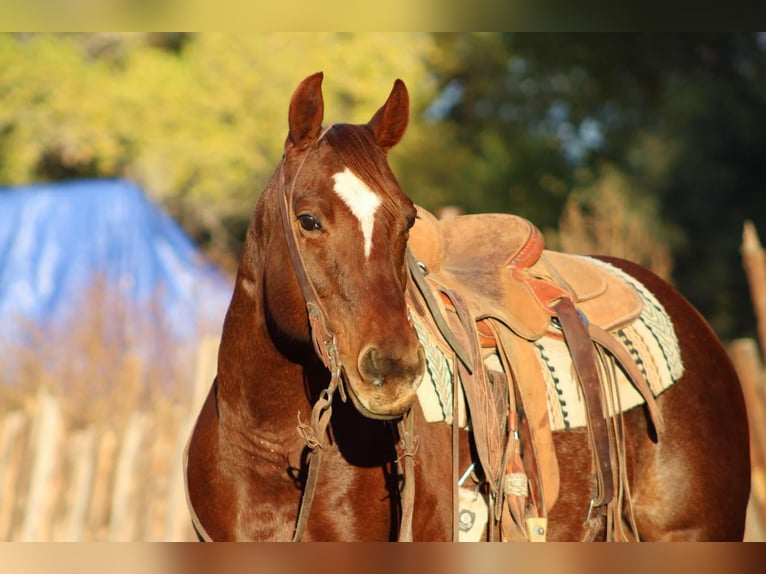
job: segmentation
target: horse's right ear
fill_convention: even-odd
[[[397,79],[386,102],[375,114],[367,124],[371,131],[378,145],[386,152],[400,141],[406,130],[409,117],[409,95],[403,80]]]
[[[323,119],[324,107],[321,85],[323,78],[323,72],[318,72],[304,79],[296,89],[291,98],[289,109],[289,131],[285,146],[286,151],[291,148],[299,150],[305,149],[314,143],[319,136]]]

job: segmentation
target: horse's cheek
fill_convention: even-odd
[[[305,301],[300,291],[295,275],[289,262],[281,261],[281,273],[270,275],[264,286],[264,299],[266,315],[270,324],[293,339],[307,339],[307,323],[305,307]]]

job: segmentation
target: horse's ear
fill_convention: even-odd
[[[385,104],[376,112],[367,125],[371,130],[377,143],[386,152],[400,141],[406,130],[409,118],[409,95],[403,80],[397,79]]]
[[[296,89],[293,94],[290,102],[288,119],[289,123],[289,132],[285,147],[293,147],[299,149],[305,149],[316,141],[320,133],[324,110],[323,98],[321,88],[324,73],[318,72],[304,79]]]

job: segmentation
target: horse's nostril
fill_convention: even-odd
[[[360,357],[359,366],[362,376],[373,384],[378,385],[382,384],[383,374],[380,360],[379,353],[376,347],[370,347],[362,353]]]
[[[376,346],[369,346],[360,353],[358,363],[359,370],[364,380],[373,385],[380,386],[388,382],[409,384],[420,381],[425,367],[425,358],[423,348],[419,346],[408,353],[403,358],[381,352]]]

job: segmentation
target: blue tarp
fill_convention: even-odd
[[[112,298],[145,311],[153,296],[163,327],[178,341],[196,339],[203,329],[220,328],[231,296],[232,280],[216,267],[204,261],[193,243],[176,222],[150,201],[135,184],[121,180],[81,180],[19,187],[0,187],[0,340],[12,340],[23,336],[30,323],[44,328],[71,317],[71,311],[97,277],[104,281]]]

